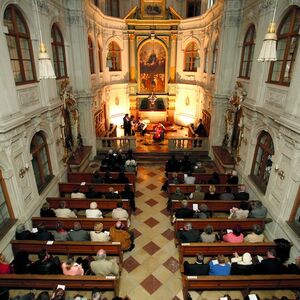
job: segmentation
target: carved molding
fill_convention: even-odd
[[[282,108],[284,105],[286,101],[286,92],[278,91],[280,90],[267,89],[265,96],[265,102],[268,104],[273,106],[277,108]]]
[[[18,96],[19,102],[22,106],[26,106],[28,107],[38,103],[39,101],[39,96],[38,87],[29,87],[31,88],[26,88],[18,91]]]

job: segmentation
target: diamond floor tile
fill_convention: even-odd
[[[166,216],[169,217],[171,213],[167,208],[164,209],[160,211],[160,212]]]
[[[134,234],[134,238],[136,239],[143,234],[140,232],[135,228],[133,228],[132,231]]]
[[[152,275],[150,275],[142,281],[141,284],[146,291],[150,294],[152,295],[162,284],[159,280],[155,279],[157,278]]]
[[[161,235],[165,237],[166,239],[170,240],[174,239],[174,231],[170,229],[166,229],[168,230],[164,231]]]
[[[179,262],[173,257],[171,257],[163,264],[170,272],[175,273],[179,268]]]
[[[151,217],[150,218],[143,222],[146,224],[150,227],[152,228],[152,227],[156,226],[159,222],[155,219]]]
[[[150,200],[149,198],[149,200],[144,203],[146,203],[150,206],[152,207],[153,206],[157,204],[158,202],[155,200],[151,198]]]
[[[129,273],[139,266],[140,264],[139,262],[135,260],[131,255],[130,257],[126,259],[123,263],[123,268]]]
[[[158,186],[151,183],[150,185],[146,186],[148,189],[153,190],[157,188],[158,188]]]
[[[136,198],[140,197],[144,195],[145,194],[141,192],[137,190],[136,192],[135,190],[135,196]]]
[[[155,253],[159,250],[160,250],[160,247],[155,244],[155,243],[151,241],[152,242],[150,242],[143,247],[143,248],[148,254],[152,256]]]
[[[136,209],[134,213],[135,217],[136,216],[142,213],[143,212],[140,208],[136,208]]]
[[[157,175],[157,173],[151,172],[150,171],[147,175],[151,177],[155,177],[153,176]]]

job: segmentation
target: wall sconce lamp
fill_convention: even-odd
[[[285,178],[285,174],[284,170],[280,170],[278,165],[275,165],[275,170],[274,168],[275,171],[278,175],[281,180],[284,180]]]
[[[29,166],[28,163],[26,163],[24,168],[21,168],[19,171],[19,177],[22,178],[24,177],[26,172],[29,170]]]

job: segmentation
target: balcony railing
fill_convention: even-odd
[[[188,137],[189,138],[184,137],[184,138],[179,137],[177,138],[169,138],[168,141],[168,145],[169,151],[208,151],[209,149],[209,141],[207,137],[198,137],[194,138]]]
[[[121,149],[126,151],[130,149],[134,151],[135,151],[136,147],[136,138],[133,136],[125,136],[123,137],[97,137],[97,143],[96,141],[97,146],[97,150],[107,150],[112,149],[114,150]]]

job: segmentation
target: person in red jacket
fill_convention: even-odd
[[[6,262],[5,257],[1,252],[0,257],[0,274],[7,274],[12,273],[12,269],[9,263]]]

